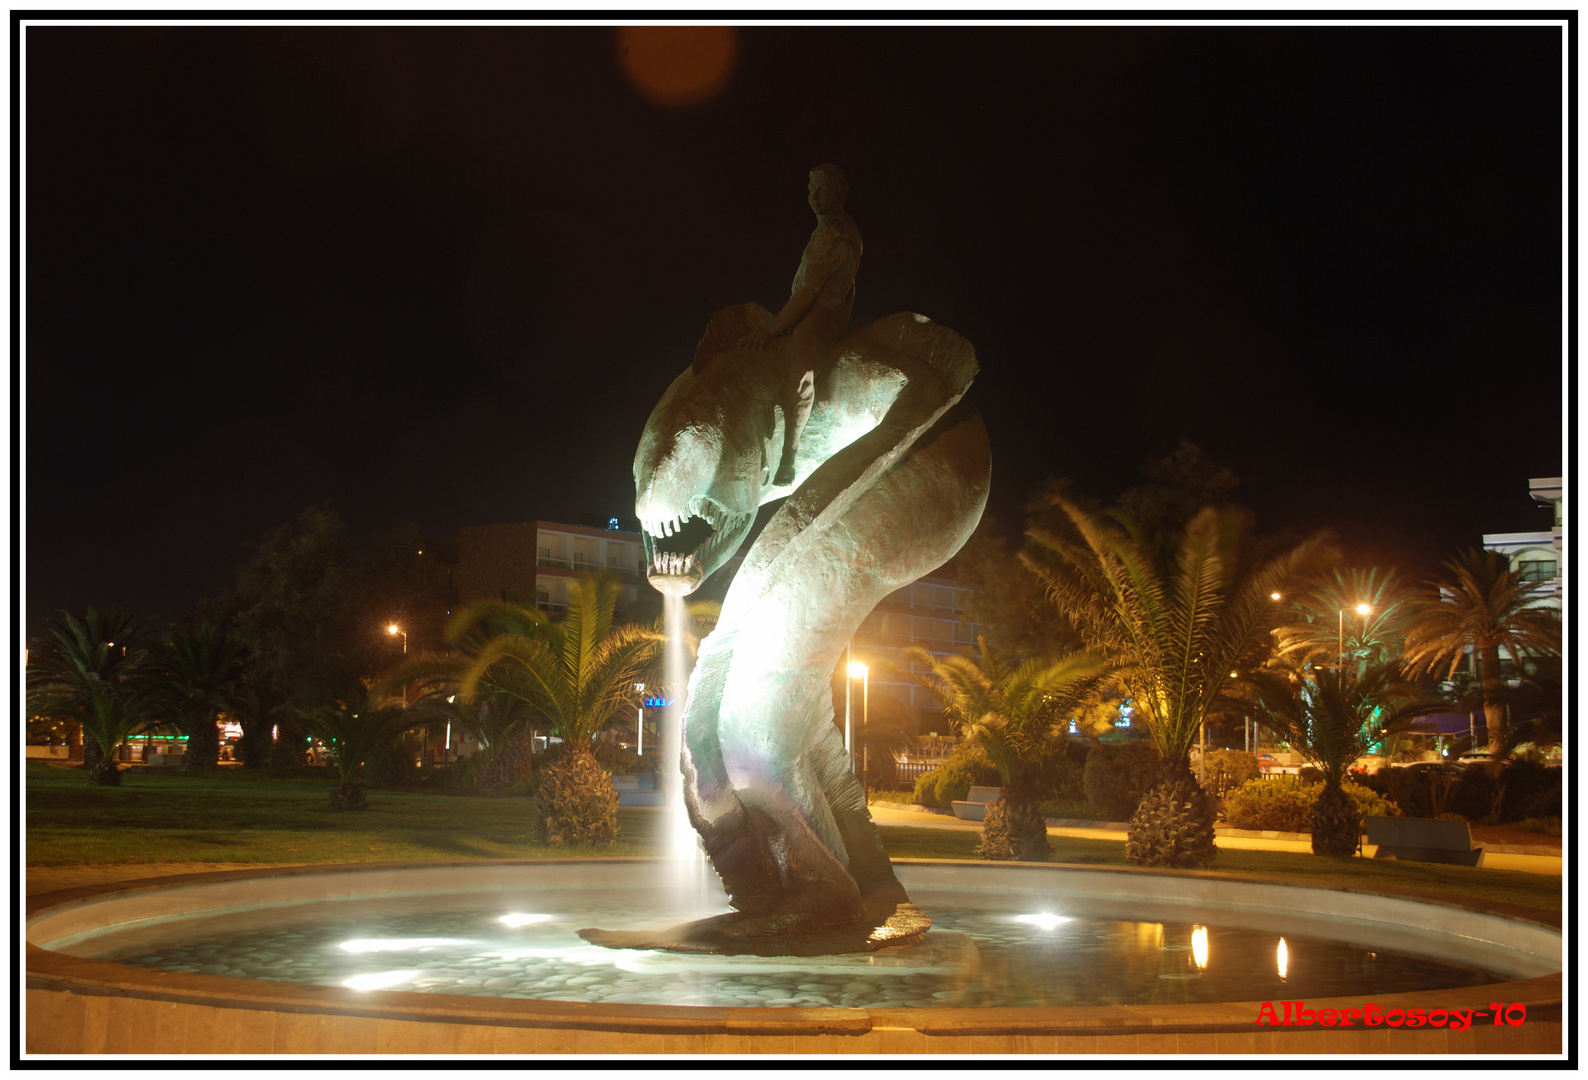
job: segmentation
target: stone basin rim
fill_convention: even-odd
[[[410,863],[311,864],[207,872],[138,879],[58,890],[27,898],[26,967],[28,988],[321,1015],[623,1032],[861,1035],[874,1030],[911,1029],[927,1034],[1251,1032],[1262,1002],[1229,1002],[1182,1005],[1124,1005],[975,1008],[826,1008],[604,1004],[512,998],[461,997],[393,990],[359,991],[338,987],[173,972],[76,957],[44,949],[35,940],[35,926],[53,915],[182,887],[262,879],[364,873],[555,866],[658,865],[667,859],[621,856],[613,859],[435,861]],[[1095,875],[1143,875],[1332,892],[1426,904],[1518,924],[1559,937],[1559,928],[1487,905],[1338,886],[1283,883],[1214,873],[1056,863],[970,863],[954,860],[899,859],[899,867],[956,868],[972,873],[1069,871]],[[1526,1002],[1530,1018],[1545,1019],[1561,1011],[1563,975],[1556,973],[1461,988],[1375,995],[1382,1007],[1485,1007],[1493,999]],[[1361,1007],[1360,997],[1308,1000],[1315,1007]]]

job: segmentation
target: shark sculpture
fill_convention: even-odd
[[[716,629],[702,642],[684,706],[682,764],[687,812],[737,911],[656,934],[583,931],[588,940],[614,946],[771,955],[809,955],[873,949],[919,941],[931,922],[910,904],[881,844],[833,719],[830,677],[847,642],[882,597],[943,564],[963,545],[981,517],[989,486],[990,458],[985,425],[961,400],[979,369],[973,348],[955,333],[919,315],[902,313],[865,326],[841,339],[815,386],[815,402],[799,443],[793,484],[773,485],[786,421],[779,399],[789,363],[786,337],[765,351],[747,352],[734,344],[773,317],[758,304],[723,309],[711,320],[690,367],[671,384],[649,418],[635,457],[636,502],[654,586],[675,596],[691,593],[743,545],[763,504],[786,497],[745,557],[725,597]]]

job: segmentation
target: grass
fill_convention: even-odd
[[[87,785],[82,772],[30,761],[26,775],[26,837],[28,866],[169,862],[324,863],[659,855],[658,814],[642,809],[620,809],[618,842],[610,847],[581,850],[547,846],[534,839],[534,811],[531,799],[371,790],[367,812],[337,812],[328,805],[329,781],[271,779],[233,774],[217,778],[125,773],[120,789]],[[1303,853],[1253,850],[1221,850],[1215,872],[1316,884],[1418,892],[1450,899],[1510,904],[1552,914],[1562,911],[1562,878],[1521,872],[1418,863],[1322,858]],[[979,830],[880,825],[884,845],[893,858],[976,859]],[[1124,867],[1124,844],[1115,840],[1054,837],[1052,861]]]
[[[527,798],[491,798],[398,791],[369,791],[369,810],[343,813],[330,808],[328,794],[335,781],[264,779],[222,774],[216,778],[126,773],[119,789],[87,785],[82,772],[28,763],[26,809],[27,864],[35,866],[161,862],[324,863],[503,858],[568,857],[570,850],[543,845],[534,838],[534,803]],[[622,810],[618,842],[593,854],[625,856],[657,854],[648,818],[643,811]]]
[[[1438,864],[1360,859],[1331,859],[1300,852],[1221,849],[1211,871],[1257,878],[1283,879],[1300,883],[1390,891],[1410,890],[1447,899],[1514,905],[1556,914],[1562,910],[1562,878],[1549,875]],[[879,829],[891,858],[977,859],[974,850],[980,839],[979,830],[881,825]],[[1125,867],[1125,844],[1116,840],[1053,836],[1051,862]]]

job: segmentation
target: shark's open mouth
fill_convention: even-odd
[[[648,556],[648,577],[652,585],[664,593],[684,595],[697,588],[708,572],[714,568],[741,543],[754,517],[754,513],[733,513],[708,496],[694,496],[685,511],[670,518],[641,519]]]

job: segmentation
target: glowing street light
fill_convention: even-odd
[[[865,731],[868,726],[869,714],[869,668],[865,663],[852,659],[847,663],[846,698],[846,731],[848,726],[848,682],[859,677],[863,683],[863,709],[862,730]],[[869,768],[869,747],[863,747],[862,774],[863,782]],[[853,757],[851,752],[851,772],[854,768]]]
[[[402,630],[399,625],[395,623],[390,623],[387,628],[388,635],[401,635],[403,643],[403,652],[406,656],[408,635]]]
[[[1344,608],[1338,609],[1339,619],[1338,658],[1342,680],[1344,671],[1343,646],[1343,626]],[[1371,613],[1372,609],[1368,603],[1359,603],[1355,608],[1356,613],[1364,618],[1364,634],[1366,617]]]
[[[637,733],[637,756],[643,756],[644,714],[644,702],[643,695],[646,684],[642,682],[632,684],[635,692],[641,696],[638,708]]]

